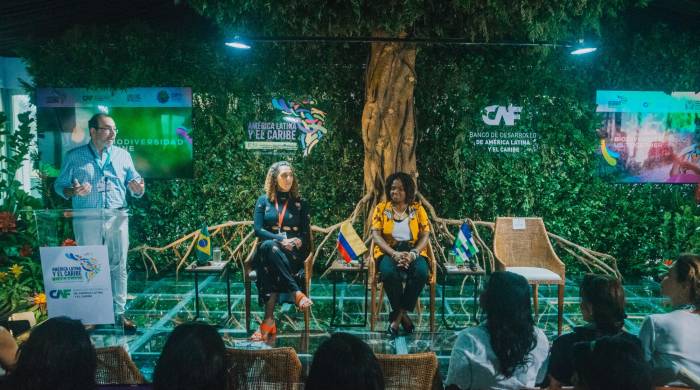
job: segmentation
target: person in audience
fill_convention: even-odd
[[[573,332],[561,336],[554,341],[551,348],[549,362],[549,389],[553,390],[572,385],[573,367],[573,345],[578,342],[591,341],[606,335],[614,335],[619,333],[635,342],[640,343],[636,336],[623,331],[624,321],[626,317],[625,310],[625,300],[624,291],[620,280],[610,276],[589,274],[584,276],[579,288],[580,300],[580,309],[586,325],[574,328]]]
[[[650,362],[653,369],[653,375],[654,383],[659,385],[675,381],[680,369],[684,368],[696,375],[700,375],[700,256],[693,254],[681,254],[673,265],[661,283],[661,293],[668,298],[674,310],[663,314],[652,314],[644,320],[639,335],[646,360]]]
[[[80,321],[70,319],[66,317],[56,317],[47,320],[33,329],[27,341],[20,346],[17,355],[16,363],[3,385],[3,389],[24,390],[88,390],[96,388],[95,376],[97,363],[96,351],[84,327]]]
[[[378,204],[373,213],[371,230],[374,246],[373,257],[377,263],[377,268],[392,309],[389,318],[388,334],[392,337],[398,335],[400,325],[406,333],[412,333],[415,327],[407,314],[415,309],[418,298],[428,279],[429,269],[427,258],[427,249],[430,227],[426,211],[420,203],[415,201],[416,187],[411,176],[403,172],[398,172],[391,175],[386,179],[385,190],[386,201]]]
[[[11,371],[15,364],[18,347],[12,334],[4,327],[0,326],[0,368],[6,372]]]
[[[264,318],[259,328],[251,338],[258,341],[264,341],[277,333],[274,317],[274,307],[281,293],[289,295],[300,310],[308,310],[313,303],[305,294],[302,289],[304,277],[304,261],[310,250],[310,218],[308,203],[301,198],[296,178],[290,164],[285,161],[275,162],[269,169],[265,182],[265,194],[259,197],[256,203],[254,213],[254,232],[260,243],[254,263],[254,268],[257,274],[256,285],[258,289],[260,303],[265,309]]]
[[[176,327],[167,340],[156,365],[153,376],[153,390],[225,390],[227,385],[227,362],[225,348],[222,338],[213,326],[196,322],[183,324]]]
[[[639,341],[619,333],[612,336],[603,336],[593,341],[575,343],[573,350],[573,364],[575,372],[573,377],[574,389],[579,390],[653,390],[649,364],[645,361]]]
[[[550,346],[544,332],[535,326],[530,305],[530,287],[525,277],[509,272],[494,272],[479,300],[487,320],[478,326],[465,329],[459,333],[450,358],[446,383],[450,388],[469,389],[516,389],[533,386],[544,378],[546,372],[545,361]]]
[[[356,336],[346,333],[334,333],[330,338],[321,344],[315,353],[309,372],[308,378],[305,385],[305,390],[324,390],[328,389],[341,390],[383,390],[385,387],[382,370],[373,352],[369,346]]]

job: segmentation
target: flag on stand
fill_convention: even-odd
[[[358,235],[352,226],[352,224],[348,222],[341,225],[338,236],[337,247],[341,255],[347,264],[352,260],[357,258],[367,251],[367,249],[362,240]]]
[[[198,235],[196,244],[197,264],[200,265],[206,265],[211,257],[211,242],[209,233],[206,224],[203,224],[203,226],[200,230]]]
[[[466,221],[461,225],[453,245],[452,250],[456,256],[456,261],[459,265],[470,260],[469,259],[475,256],[479,251],[473,238],[472,233]]]

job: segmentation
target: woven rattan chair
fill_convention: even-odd
[[[538,311],[538,284],[558,285],[558,333],[561,334],[563,319],[563,305],[565,278],[565,266],[554,251],[543,222],[541,218],[512,218],[500,217],[496,219],[494,238],[494,252],[496,259],[496,269],[508,271],[524,276],[533,287],[533,302],[535,315]],[[514,229],[513,221],[525,223],[524,229]]]
[[[437,358],[434,352],[421,353],[401,355],[379,354],[376,355],[383,372],[385,384],[385,389],[418,390],[429,390],[433,389],[435,377],[438,371],[438,363]]]
[[[379,279],[379,273],[378,273],[375,260],[368,260],[369,268],[369,276],[371,281],[370,320],[370,329],[374,332],[378,316],[384,302],[383,286]],[[429,328],[431,332],[435,332],[435,307],[436,285],[437,276],[435,256],[430,242],[428,242],[427,249],[428,257],[427,257],[430,273],[427,284],[429,288]],[[368,255],[371,259],[374,244],[372,242]],[[419,297],[417,308],[418,313],[421,313],[420,299]]]
[[[146,383],[143,376],[123,347],[119,346],[96,348],[97,361],[96,378],[97,384],[139,384]]]
[[[252,299],[251,295],[252,283],[257,276],[253,268],[253,263],[259,243],[257,238],[254,243],[253,248],[247,257],[244,262],[243,278],[245,294],[245,314],[246,328],[247,332],[251,332],[250,324],[251,320],[251,309]],[[310,291],[311,279],[313,271],[313,261],[314,247],[313,236],[310,231],[309,236],[310,249],[308,255],[304,262],[304,269],[305,279],[303,288],[306,295],[310,297]],[[305,332],[309,333],[310,327],[310,313],[312,307],[304,311]]]
[[[301,377],[301,363],[292,347],[254,350],[227,349],[228,368],[228,388],[232,390],[259,389],[271,389],[290,390],[298,387]]]

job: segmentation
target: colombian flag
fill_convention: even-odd
[[[201,265],[207,263],[211,257],[211,245],[210,236],[206,225],[205,223],[199,233],[196,244],[197,263]]]
[[[355,259],[363,254],[367,249],[362,240],[355,231],[351,223],[347,222],[341,225],[338,237],[337,248],[347,264],[353,259]]]

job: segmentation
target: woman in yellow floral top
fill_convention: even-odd
[[[413,311],[419,296],[428,279],[429,270],[426,251],[430,229],[427,213],[420,203],[415,201],[416,190],[414,180],[407,173],[399,172],[391,175],[387,178],[385,192],[387,201],[378,204],[374,211],[372,225],[372,236],[375,244],[373,255],[392,309],[390,314],[388,332],[392,337],[397,335],[401,325],[407,333],[412,333],[415,328],[407,313]]]

